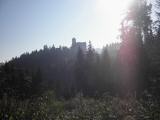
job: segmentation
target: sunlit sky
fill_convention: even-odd
[[[117,35],[118,37],[119,31],[118,33],[119,24],[124,14],[127,7],[132,0],[0,0],[0,62],[11,59],[11,58],[19,55],[25,52],[30,52],[33,50],[43,48],[43,44],[44,45],[52,46],[54,44],[57,48],[59,45],[66,46],[70,47],[72,37],[75,37],[79,41],[84,41],[88,42],[90,39],[95,48],[100,48],[105,45],[114,42],[118,42]]]

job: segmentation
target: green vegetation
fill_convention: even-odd
[[[148,95],[145,100],[143,99],[137,99],[131,96],[129,96],[126,98],[122,98],[106,94],[99,98],[94,97],[83,97],[82,94],[78,94],[76,97],[72,98],[69,100],[57,100],[54,95],[54,92],[49,91],[39,97],[34,99],[34,98],[22,101],[12,98],[5,96],[0,101],[0,119],[3,120],[16,120],[14,119],[23,120],[57,120],[159,120],[160,114],[159,105],[157,101],[150,96]]]

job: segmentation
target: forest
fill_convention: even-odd
[[[61,46],[59,47],[44,45],[43,49],[33,51],[30,53],[26,52],[19,57],[15,57],[8,61],[0,64],[0,119],[3,120],[80,120],[160,120],[160,1],[157,0],[155,4],[147,3],[147,0],[135,0],[134,4],[130,7],[121,23],[120,36],[121,41],[122,42],[104,46],[101,53],[98,53],[94,48],[90,40],[86,51],[82,51],[80,47],[75,55],[73,51],[70,47]],[[154,18],[157,19],[153,19],[153,12],[155,13]]]

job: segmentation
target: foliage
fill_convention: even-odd
[[[30,119],[35,120],[90,120],[88,119],[97,120],[103,120],[107,119],[114,120],[118,119],[119,120],[148,120],[153,119],[158,120],[160,116],[158,115],[160,114],[159,107],[160,107],[158,103],[155,99],[149,97],[146,99],[139,99],[139,100],[131,96],[130,96],[126,98],[122,98],[115,96],[111,96],[108,94],[104,94],[102,98],[85,97],[84,98],[82,94],[77,94],[77,96],[69,100],[57,100],[54,95],[53,91],[49,91],[37,98],[34,98],[23,101],[12,98],[5,96],[3,98],[0,102],[0,119],[3,120],[13,120],[17,119],[26,120]]]
[[[46,120],[55,119],[55,115],[56,117],[63,109],[63,104],[61,101],[57,101],[54,96],[54,93],[50,91],[48,92],[47,92],[41,96],[29,99],[23,101],[13,98],[6,96],[5,95],[1,101],[0,99],[0,119],[3,120],[13,120],[17,119],[26,120],[30,119],[35,120]]]

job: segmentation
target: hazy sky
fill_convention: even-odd
[[[126,5],[125,3],[130,0],[0,0],[0,62],[3,61],[8,60],[25,52],[29,52],[33,50],[42,48],[46,44],[49,46],[55,45],[57,48],[59,45],[66,46],[70,47],[72,37],[76,37],[78,41],[87,41],[91,40],[94,47],[98,48],[104,46],[108,43],[115,42],[118,34],[118,27],[121,17],[120,12],[122,8]]]

